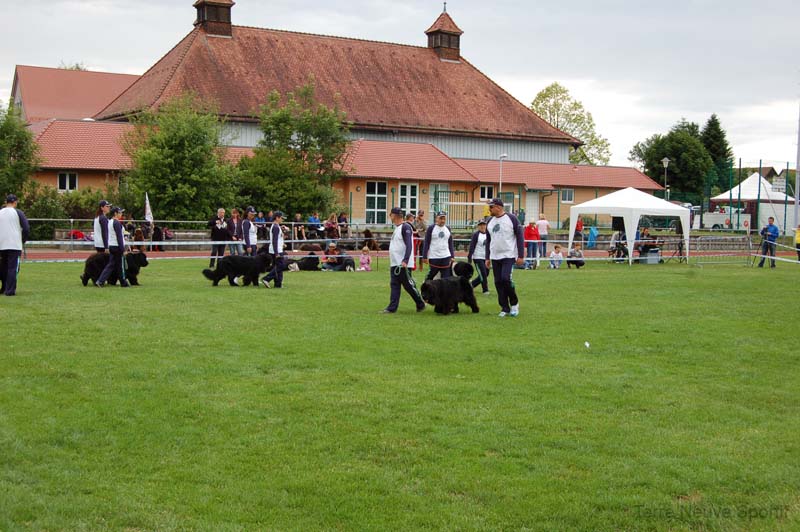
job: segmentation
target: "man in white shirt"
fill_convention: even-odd
[[[408,270],[408,263],[412,260],[413,246],[413,235],[414,231],[411,225],[404,221],[403,212],[399,207],[393,207],[390,212],[390,218],[395,227],[389,246],[390,272],[390,303],[382,312],[388,314],[395,313],[398,309],[402,286],[415,302],[417,312],[424,310],[425,305]]]
[[[492,216],[487,225],[486,252],[486,265],[492,268],[501,311],[497,316],[502,317],[510,316],[515,318],[519,313],[519,303],[512,278],[513,269],[515,264],[521,268],[524,264],[524,240],[522,227],[517,218],[512,214],[505,212],[503,201],[498,198],[493,198],[488,204]]]
[[[7,296],[16,296],[17,275],[23,243],[28,239],[30,229],[28,221],[23,212],[17,209],[18,199],[15,194],[8,194],[6,198],[6,205],[0,212],[0,290]]]

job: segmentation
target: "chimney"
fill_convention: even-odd
[[[446,12],[446,1],[444,10],[430,28],[425,32],[428,36],[428,47],[434,50],[442,60],[460,61],[460,37],[463,33]]]
[[[197,0],[194,4],[197,10],[197,18],[193,25],[199,26],[209,35],[232,37],[231,14],[231,9],[235,2],[232,0]]]

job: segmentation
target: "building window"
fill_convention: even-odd
[[[412,213],[416,214],[418,207],[418,184],[400,184],[399,189],[399,207],[407,214]]]
[[[574,189],[568,188],[570,189],[561,189],[561,202],[564,203],[574,203]]]
[[[494,187],[490,185],[482,185],[480,188],[480,201],[487,201],[494,198]]]
[[[387,224],[387,182],[372,182],[368,181],[366,185],[365,210],[366,220],[366,224]]]
[[[77,173],[62,172],[58,174],[58,190],[63,192],[64,191],[71,191],[77,189]]]

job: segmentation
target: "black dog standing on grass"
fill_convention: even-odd
[[[478,313],[479,309],[470,280],[473,272],[473,266],[467,263],[459,262],[452,266],[456,276],[425,281],[421,288],[421,294],[424,301],[429,304],[433,305],[436,313],[445,315],[459,312],[458,304],[463,303],[470,307],[473,313]]]
[[[90,280],[95,285],[103,270],[110,260],[110,254],[101,252],[90,255],[85,262],[84,273],[80,276],[83,286],[87,286]],[[146,254],[142,252],[130,252],[122,258],[126,261],[125,272],[126,278],[131,285],[138,286],[138,276],[141,268],[148,266]],[[118,280],[116,271],[108,277],[107,284],[112,285],[116,284]]]
[[[238,255],[230,255],[218,259],[216,263],[216,270],[204,269],[202,272],[206,278],[213,281],[213,286],[217,286],[220,281],[227,277],[228,281],[231,286],[238,286],[237,278],[241,278],[241,281],[244,286],[250,285],[257,286],[259,275],[266,272],[272,268],[273,262],[273,257],[269,254],[266,245],[257,251],[259,252],[254,257]]]

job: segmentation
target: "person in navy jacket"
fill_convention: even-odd
[[[487,235],[486,231],[487,221],[482,219],[478,222],[476,231],[472,234],[467,257],[468,262],[473,263],[477,270],[477,276],[471,283],[473,288],[481,285],[483,294],[489,294],[488,283],[488,269],[486,265],[486,251],[485,247]]]
[[[454,259],[454,248],[452,234],[449,228],[446,224],[446,212],[440,211],[435,214],[435,223],[427,228],[422,257],[424,263],[429,264],[429,272],[426,277],[426,281],[434,279],[437,274],[441,274],[442,279],[452,276],[452,263]]]
[[[275,211],[274,216],[274,220],[270,228],[269,235],[268,249],[269,253],[273,258],[273,266],[269,273],[260,282],[267,288],[271,288],[269,283],[274,280],[274,288],[282,288],[283,274],[284,269],[283,264],[285,255],[283,251],[284,245],[284,239],[281,224],[285,215],[280,211]]]
[[[402,209],[395,207],[390,210],[390,218],[395,227],[390,242],[389,249],[390,271],[390,303],[382,312],[390,315],[397,311],[399,304],[402,286],[415,302],[417,313],[425,309],[425,304],[412,278],[408,268],[409,263],[412,259],[413,249],[413,228],[409,223],[405,222]]]
[[[257,249],[257,240],[258,226],[255,220],[255,216],[256,212],[254,207],[250,206],[246,210],[246,218],[242,224],[242,232],[244,241],[245,255],[248,256],[255,256]]]
[[[524,265],[524,240],[522,228],[518,220],[513,214],[505,212],[503,200],[495,198],[488,203],[492,217],[487,224],[486,253],[486,266],[491,266],[495,280],[495,285],[501,310],[498,317],[516,317],[519,313],[519,303],[512,277],[513,268],[515,264],[520,267]]]
[[[23,212],[17,209],[18,199],[15,194],[7,194],[6,199],[6,206],[0,210],[0,258],[0,262],[4,267],[0,273],[0,290],[7,296],[16,296],[17,277],[19,266],[19,262],[24,242],[27,241],[30,231],[29,223]]]
[[[106,252],[108,248],[108,220],[107,216],[112,208],[112,204],[105,200],[100,200],[97,212],[93,222],[93,237],[95,248],[97,252]]]
[[[111,209],[112,219],[109,224],[108,240],[110,259],[97,281],[96,285],[101,288],[105,286],[108,279],[113,272],[116,272],[121,287],[128,287],[130,283],[126,280],[125,273],[124,257],[125,251],[125,240],[123,230],[123,226],[121,221],[124,210],[119,207],[114,207]]]

